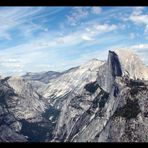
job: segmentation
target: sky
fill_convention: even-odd
[[[108,50],[113,50],[119,48],[130,48],[140,56],[144,63],[148,65],[148,57],[147,59],[148,51],[148,7],[76,7],[71,7],[0,7],[0,75],[21,75],[27,72],[56,71],[62,71],[79,65],[91,59],[96,58],[102,60],[107,60]]]

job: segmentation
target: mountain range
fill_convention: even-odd
[[[3,142],[148,142],[148,68],[135,53],[128,49],[118,49],[114,51],[108,51],[108,56],[106,61],[101,61],[97,59],[93,59],[81,65],[62,72],[56,72],[52,71],[36,73],[32,73],[30,72],[22,76],[0,77],[0,141]]]

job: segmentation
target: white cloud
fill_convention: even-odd
[[[148,15],[147,14],[143,14],[144,7],[138,7],[134,8],[134,9],[132,13],[128,19],[126,20],[129,20],[136,24],[137,25],[144,25],[145,27],[145,33],[148,33]]]
[[[82,38],[83,40],[90,41],[94,40],[94,39],[86,35],[83,35]]]
[[[92,31],[88,28],[84,29],[89,32],[90,31]]]
[[[96,25],[91,25],[86,27],[84,31],[80,31],[79,34],[79,35],[82,34],[81,37],[83,40],[88,41],[92,41],[98,40],[98,36],[99,36],[105,33],[110,33],[110,32],[115,30],[118,29],[118,26],[117,26],[113,24],[94,24]],[[93,44],[95,42],[91,43]]]
[[[0,39],[5,39],[10,40],[12,38],[11,35],[10,31],[15,28],[20,29],[22,33],[22,35],[26,35],[28,37],[30,34],[31,36],[32,31],[38,30],[39,28],[42,29],[41,26],[38,25],[34,23],[32,23],[32,21],[40,18],[45,16],[49,16],[62,10],[64,8],[52,9],[52,8],[48,10],[48,14],[47,11],[45,14],[44,9],[46,8],[42,7],[35,7],[37,8],[31,7],[4,7],[0,9]],[[48,19],[48,23],[50,20],[52,19]]]
[[[86,32],[85,35],[84,35],[81,37],[85,40],[87,40],[91,41],[96,39],[98,35],[100,35],[104,33],[108,33],[117,29],[118,29],[118,26],[114,24],[96,24],[92,26],[91,24],[90,26],[85,28]]]
[[[132,45],[131,48],[136,49],[148,49],[148,44],[140,44],[136,45]]]
[[[94,27],[93,29],[93,26],[88,26],[88,29],[80,29],[75,32],[68,33],[65,35],[56,35],[57,33],[51,35],[46,34],[46,33],[39,36],[33,40],[31,40],[27,42],[10,48],[0,50],[0,64],[1,72],[2,72],[6,75],[10,74],[11,72],[14,73],[14,71],[18,71],[17,74],[20,72],[21,74],[28,71],[36,71],[41,70],[39,71],[44,71],[48,69],[57,70],[61,69],[65,66],[63,65],[59,65],[59,63],[66,62],[66,60],[61,58],[61,53],[63,54],[67,53],[72,54],[76,52],[75,50],[71,50],[71,48],[78,50],[77,47],[78,44],[84,43],[84,41],[93,41],[96,37],[96,36],[105,31],[110,31],[116,28],[114,25],[104,24],[99,26],[103,26],[105,25],[106,30],[102,29],[100,31]],[[67,61],[65,68],[71,67],[74,66],[70,61]],[[99,40],[99,44],[101,44],[102,40],[100,38]],[[85,42],[86,47],[87,46],[87,42]],[[54,66],[52,66],[53,64],[54,62]],[[9,66],[9,70],[7,70],[8,68]],[[76,64],[74,61],[73,64],[75,63]],[[110,29],[108,28],[111,27]]]
[[[15,14],[14,17],[7,12],[10,16],[9,23],[8,27],[5,22],[3,26],[5,28],[6,32],[13,27],[11,26],[14,25],[17,29],[17,25],[23,31],[24,35],[29,36],[34,30],[43,29],[43,33],[30,40],[27,41],[22,44],[9,48],[0,50],[0,64],[1,71],[5,71],[5,73],[15,72],[17,71],[21,73],[28,71],[36,71],[41,70],[39,71],[52,70],[57,70],[65,68],[74,66],[78,63],[93,57],[105,58],[104,54],[100,54],[100,51],[94,51],[86,53],[88,47],[93,47],[97,45],[107,44],[112,44],[109,42],[116,42],[121,40],[122,36],[112,36],[111,31],[118,29],[119,28],[115,24],[107,23],[108,22],[98,24],[98,19],[92,21],[88,20],[89,23],[82,26],[77,25],[74,33],[73,31],[72,33],[71,28],[66,28],[67,22],[63,28],[59,32],[47,30],[31,22],[27,25],[23,25],[23,22],[30,19],[31,17],[25,13],[20,15],[27,19],[23,19],[13,12],[12,14]],[[92,8],[76,8],[74,14],[73,13],[69,15],[71,23],[76,24],[85,18],[92,13]],[[80,53],[77,58],[76,56],[72,62],[72,59],[69,60],[65,59],[69,57],[73,57],[75,53]],[[39,13],[41,12],[40,10],[29,15],[37,14],[39,15],[33,17],[33,19],[41,17]],[[102,37],[103,33],[108,33],[107,36],[103,36]],[[95,13],[99,13],[99,11],[95,9]],[[5,61],[1,59],[1,57],[5,57]],[[82,54],[82,49],[86,49],[83,53]],[[107,20],[107,17],[102,17],[102,18]],[[69,55],[66,58],[65,57],[65,55]],[[64,65],[60,63],[65,63]],[[9,65],[9,70],[7,69]]]
[[[133,10],[132,14],[134,15],[138,15],[142,13],[144,9],[144,7],[134,7]]]
[[[87,9],[82,7],[76,7],[72,9],[72,13],[69,15],[67,15],[68,22],[73,26],[75,26],[79,21],[87,16],[88,16],[89,13]]]
[[[2,66],[9,68],[11,67],[12,68],[22,68],[23,66],[21,64],[17,63],[1,63],[1,67]]]
[[[68,23],[69,21],[70,25],[75,26],[83,19],[89,17],[90,15],[99,14],[103,11],[102,10],[101,7],[74,7],[69,15],[67,15]]]
[[[92,7],[92,13],[95,14],[100,14],[102,10],[101,7]]]
[[[132,15],[131,17],[130,15],[130,20],[134,22],[135,24],[140,25],[144,25],[145,27],[145,33],[147,33],[148,31],[148,15]]]
[[[18,27],[18,26],[23,24],[25,20],[26,21],[29,21],[32,16],[39,13],[41,10],[41,8],[38,8],[34,9],[30,7],[26,7],[22,9],[23,8],[18,7],[14,7],[10,8],[8,7],[4,9],[1,9],[0,12],[0,38],[3,39],[11,39],[11,35],[9,31],[15,27],[19,28]],[[28,31],[26,30],[26,28],[24,32]],[[30,27],[29,25],[28,29]]]
[[[117,27],[117,26],[113,24],[114,25],[104,24],[100,24],[102,25],[98,24],[100,25],[95,26],[96,30],[101,33],[112,31],[118,28]]]
[[[141,15],[137,14],[139,15],[131,15],[129,19],[135,23],[136,24],[148,24],[148,15]]]
[[[36,71],[40,69],[42,71],[52,68],[54,70],[58,67],[52,67],[50,62],[58,62],[60,58],[60,53],[58,52],[66,52],[64,51],[70,48],[68,47],[74,46],[82,42],[84,40],[81,38],[82,32],[76,32],[74,33],[70,33],[62,37],[61,36],[53,37],[51,40],[51,36],[47,37],[45,33],[45,36],[41,36],[38,38],[22,44],[9,48],[0,50],[0,66],[1,72],[2,72],[6,75],[10,74],[10,73],[18,70],[18,74],[20,69],[21,69],[20,73],[22,74],[23,72],[30,71],[29,69],[33,70],[31,71]],[[9,70],[7,70],[8,68],[9,66]]]

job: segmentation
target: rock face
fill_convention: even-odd
[[[127,81],[123,90],[122,88],[122,91],[117,108],[113,115],[108,122],[109,123],[105,126],[109,129],[102,131],[102,135],[105,135],[103,140],[102,138],[101,141],[118,142],[144,142],[148,141],[147,136],[148,132],[148,128],[147,124],[148,120],[147,116],[147,112],[148,94],[147,92],[148,88],[147,83],[136,81],[130,80],[128,83]],[[94,140],[99,142],[101,137],[98,137]]]
[[[129,51],[123,53],[122,50],[109,51],[107,62],[94,59],[82,65],[63,72],[59,75],[54,77],[48,77],[48,83],[39,80],[42,76],[34,78],[13,77],[0,78],[0,141],[11,142],[30,142],[34,141],[41,142],[115,142],[147,142],[148,140],[147,133],[148,135],[148,83],[147,79],[148,69],[136,55]]]
[[[118,49],[114,51],[117,53],[120,60],[123,71],[123,74],[129,76],[129,78],[134,79],[138,79],[136,78],[141,79],[148,80],[148,67],[145,65],[143,63],[139,57],[134,53],[131,50],[127,49]]]
[[[100,66],[98,70],[98,76],[97,81],[85,85],[82,91],[79,95],[75,92],[71,92],[67,99],[65,99],[64,104],[61,110],[60,116],[55,129],[53,141],[60,141],[83,142],[109,142],[116,141],[120,142],[135,141],[147,141],[147,131],[145,135],[142,131],[143,138],[137,138],[142,135],[139,129],[132,129],[128,126],[131,124],[135,125],[135,121],[139,117],[142,121],[136,121],[137,126],[141,126],[141,130],[145,130],[148,131],[146,120],[145,121],[141,119],[145,111],[146,113],[146,108],[141,111],[142,105],[145,102],[147,105],[148,94],[146,93],[147,89],[147,85],[145,81],[139,80],[133,80],[123,75],[122,68],[119,57],[115,52],[109,51],[109,54],[107,62]],[[134,138],[135,132],[137,139]],[[136,95],[137,100],[136,98],[132,95]],[[130,123],[128,124],[126,124],[126,121]],[[117,135],[120,133],[122,135]],[[143,99],[142,101],[141,96]],[[143,90],[143,92],[140,91]]]
[[[37,122],[41,120],[42,120],[41,114],[45,111],[46,107],[43,97],[42,97],[38,94],[32,90],[31,85],[23,80],[22,78],[18,77],[7,77],[5,78],[0,80],[0,108],[1,112],[0,121],[0,128],[1,130],[0,141],[11,141],[9,142],[15,141],[19,141],[17,142],[23,141],[27,141],[26,137],[20,133],[20,132],[22,125],[22,119],[24,119],[30,122]]]
[[[118,103],[118,99],[116,99],[119,93],[119,87],[116,81],[116,77],[120,77],[122,76],[122,72],[120,63],[118,57],[115,52],[109,51],[109,54],[107,63],[101,67],[100,66],[101,71],[97,71],[102,73],[103,75],[105,75],[104,79],[100,79],[102,86],[105,82],[104,90],[97,81],[92,82],[94,83],[89,83],[85,85],[82,91],[77,94],[77,90],[76,92],[71,92],[71,93],[67,99],[65,100],[64,105],[61,110],[60,118],[59,118],[55,132],[55,139],[53,140],[64,141],[75,141],[83,142],[90,141],[94,139],[96,135],[102,131],[104,127],[107,123],[109,119],[113,114],[116,108]],[[102,72],[102,68],[103,70],[103,74]]]
[[[7,82],[10,88],[11,87],[13,89],[15,94],[17,94],[18,97],[14,97],[12,100],[8,100],[10,101],[14,100],[15,103],[18,103],[14,105],[14,108],[12,110],[17,118],[27,119],[31,119],[36,117],[45,110],[45,103],[43,97],[40,96],[40,95],[33,91],[32,87],[31,86],[28,82],[25,82],[22,78],[18,77],[12,77],[8,79]],[[9,103],[12,104],[12,102]]]
[[[84,64],[79,67],[74,68],[65,72],[60,76],[58,78],[52,79],[48,85],[46,86],[44,90],[41,91],[43,92],[42,94],[50,103],[58,107],[59,107],[63,104],[63,100],[68,97],[68,96],[71,92],[72,91],[76,92],[78,95],[80,91],[81,93],[82,91],[84,86],[88,83],[96,81],[98,68],[105,63],[104,61],[100,61],[96,59],[93,59],[88,62]]]

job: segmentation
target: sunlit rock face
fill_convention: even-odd
[[[12,111],[13,111],[16,117],[24,119],[30,119],[35,118],[41,113],[45,110],[46,106],[43,100],[43,97],[42,97],[35,92],[33,90],[30,84],[21,78],[19,77],[11,77],[7,80],[8,86],[12,88],[15,94],[17,94],[17,97],[13,97],[13,99],[16,104],[16,106],[14,106]]]
[[[108,59],[107,62],[102,65],[98,68],[98,73],[101,75],[97,75],[97,76],[99,80],[85,85],[81,93],[79,94],[74,93],[74,92],[65,100],[64,105],[61,110],[60,118],[59,118],[55,132],[55,135],[54,140],[61,141],[61,140],[68,141],[79,141],[84,142],[93,140],[97,134],[101,132],[111,116],[112,116],[118,104],[118,99],[116,99],[116,98],[120,92],[119,87],[116,81],[116,77],[120,77],[122,76],[122,72],[120,63],[118,57],[115,52],[109,51]],[[103,76],[105,75],[104,79],[102,79],[102,74]],[[99,82],[101,82],[101,86],[100,84]]]
[[[98,68],[105,63],[104,61],[100,61],[96,59],[93,59],[89,61],[78,67],[73,68],[67,71],[63,72],[63,74],[57,78],[51,80],[50,82],[45,88],[42,92],[42,95],[52,104],[56,105],[57,107],[61,107],[61,106],[63,103],[63,99],[68,96],[71,91],[76,91],[74,92],[78,94],[81,93],[85,85],[88,83],[96,81],[97,77]]]
[[[115,51],[117,54],[121,63],[122,68],[123,72],[123,74],[129,76],[129,78],[134,79],[141,79],[148,80],[148,67],[145,65],[144,64],[140,58],[135,53],[134,54],[132,50],[128,49],[116,49]]]
[[[75,67],[56,75],[46,72],[48,73],[30,74],[20,77],[12,76],[14,77],[4,77],[0,79],[0,141],[7,142],[147,142],[148,140],[147,136],[148,132],[148,93],[147,68],[137,56],[130,51],[123,51],[119,49],[114,51],[109,51],[107,61],[100,61],[96,59],[91,60],[78,67]]]
[[[141,112],[140,107],[138,100],[133,100],[134,96],[129,95],[138,88],[137,96],[139,94],[141,89],[147,90],[146,83],[142,81],[132,80],[128,77],[128,78],[123,75],[123,71],[119,56],[114,51],[109,51],[108,59],[107,62],[100,66],[98,70],[98,74],[97,81],[87,84],[84,88],[81,94],[77,95],[70,96],[65,100],[64,105],[61,110],[61,113],[55,130],[54,135],[53,141],[63,141],[86,142],[98,142],[102,141],[106,142],[117,141],[130,141],[130,137],[127,132],[128,126],[126,123],[123,125],[124,122],[118,122],[119,126],[127,129],[121,133],[125,136],[118,136],[120,128],[116,129],[117,127],[111,128],[116,121],[117,118],[123,118],[124,121],[128,120],[128,122],[134,122]],[[148,97],[148,94],[143,93],[143,99]],[[138,131],[134,131],[137,133],[137,138],[140,134]],[[147,141],[146,136],[142,136],[145,137],[142,141]],[[89,99],[89,103],[85,103],[87,99]],[[118,130],[118,133],[116,137],[116,130]],[[137,124],[141,124],[138,121]],[[144,129],[148,129],[145,126]],[[137,141],[141,139],[136,139]],[[120,112],[119,114],[116,112]],[[131,132],[129,129],[129,133]]]

